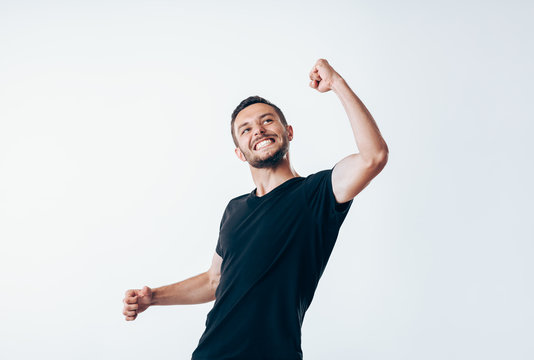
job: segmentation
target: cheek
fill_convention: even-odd
[[[249,149],[249,145],[247,144],[242,143],[242,145],[241,143],[239,149],[242,155],[247,154],[245,153],[252,151]]]

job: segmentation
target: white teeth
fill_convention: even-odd
[[[269,145],[272,141],[271,139],[267,139],[263,141],[262,141],[256,145],[256,149],[258,150],[265,146]]]

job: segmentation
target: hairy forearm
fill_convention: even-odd
[[[363,103],[351,89],[342,77],[338,76],[332,81],[332,90],[336,93],[343,105],[350,121],[353,132],[360,155],[365,159],[371,162],[387,154],[388,150],[386,143],[382,137],[377,125],[371,114]]]
[[[153,289],[153,293],[151,305],[172,305],[199,304],[209,302],[214,300],[216,287],[210,280],[208,272],[205,272],[177,283]]]

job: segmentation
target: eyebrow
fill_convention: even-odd
[[[274,114],[269,112],[270,113],[265,113],[259,116],[257,119],[262,119],[262,118],[267,116],[270,115],[274,116]],[[249,123],[250,122],[246,122],[240,125],[239,126],[237,130],[237,132],[239,132],[241,128],[248,125]]]

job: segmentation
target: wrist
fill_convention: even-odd
[[[149,306],[156,305],[157,305],[157,301],[158,289],[152,289],[152,293],[151,300]]]
[[[331,86],[332,92],[333,90],[336,94],[342,87],[346,86],[346,82],[345,81],[339,74],[335,74],[332,79]]]

